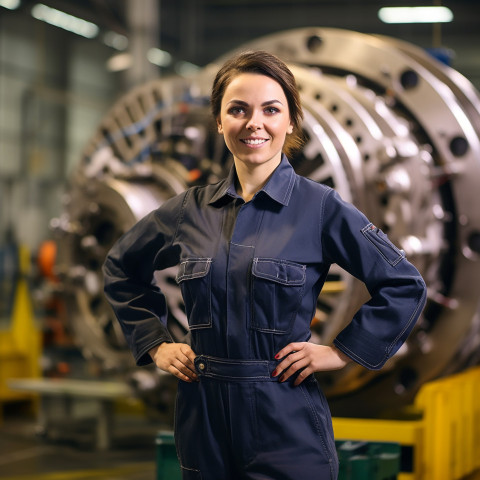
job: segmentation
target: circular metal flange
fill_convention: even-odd
[[[96,329],[100,353],[102,343],[120,351],[125,347],[116,333],[110,336],[102,326],[113,324],[112,313],[97,307],[89,295],[101,278],[86,274],[96,269],[87,252],[101,251],[99,237],[113,237],[124,231],[151,208],[193,184],[217,181],[226,174],[232,160],[210,117],[208,102],[211,82],[220,64],[239,50],[264,49],[280,56],[292,68],[300,88],[305,117],[303,127],[306,139],[304,148],[290,160],[298,173],[335,188],[343,198],[354,203],[399,245],[421,272],[427,282],[429,299],[423,316],[409,340],[379,375],[356,366],[320,377],[329,396],[334,398],[335,414],[370,414],[384,407],[406,404],[424,381],[461,368],[473,361],[479,347],[478,296],[480,237],[480,213],[476,207],[475,190],[480,175],[479,108],[478,92],[458,72],[443,66],[416,47],[392,39],[337,29],[310,28],[283,32],[250,42],[212,63],[191,80],[174,77],[152,82],[134,89],[114,105],[87,146],[74,183],[76,200],[66,205],[66,214],[58,222],[67,256],[62,268],[66,271],[87,268],[80,277],[97,279],[75,284],[74,275],[67,276],[73,290],[78,289],[72,309],[82,312],[74,323],[90,318],[78,335],[88,342]],[[359,282],[334,265],[317,305],[317,314],[311,330],[315,341],[329,343],[368,294]],[[175,338],[181,339],[186,331],[186,320],[178,287],[174,283],[175,270],[156,273],[155,280],[167,294],[171,316],[170,327]],[[113,226],[95,227],[94,203]],[[92,194],[93,186],[108,193]],[[117,197],[111,203],[100,198]],[[119,212],[111,204],[124,205]],[[144,203],[142,195],[151,199]]]

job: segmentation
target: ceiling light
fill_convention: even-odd
[[[186,61],[181,61],[175,64],[175,72],[181,76],[186,78],[190,78],[194,76],[199,72],[200,68],[200,67],[196,65]]]
[[[449,8],[442,6],[423,6],[419,7],[387,7],[381,8],[378,12],[378,17],[385,23],[391,24],[396,23],[442,23],[451,22],[453,19],[453,13]]]
[[[108,46],[117,50],[121,51],[125,50],[128,46],[128,38],[124,35],[111,31],[107,31],[103,37],[103,42]]]
[[[71,15],[59,10],[47,6],[43,4],[36,4],[32,9],[31,13],[34,18],[74,33],[87,38],[93,38],[99,33],[99,27],[95,24]]]
[[[19,7],[21,2],[19,1],[21,0],[0,0],[0,6],[8,9],[13,10]]]
[[[161,67],[166,67],[170,65],[172,60],[171,54],[163,50],[156,48],[150,48],[147,53],[147,58],[151,63]]]

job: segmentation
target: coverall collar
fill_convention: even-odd
[[[286,156],[283,154],[280,164],[275,170],[266,185],[260,191],[268,195],[270,198],[284,206],[288,205],[293,188],[296,175]],[[227,196],[234,198],[238,197],[235,187],[236,175],[235,166],[233,165],[226,179],[220,183],[220,187],[209,202],[209,204],[214,204],[220,200]]]

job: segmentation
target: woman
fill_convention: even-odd
[[[352,359],[367,368],[378,369],[399,349],[413,327],[425,303],[425,285],[420,275],[395,246],[353,206],[342,201],[334,190],[295,174],[285,155],[300,143],[302,111],[293,75],[283,62],[266,52],[246,52],[230,60],[219,70],[213,85],[211,101],[213,115],[235,162],[228,177],[217,184],[191,188],[145,217],[116,243],[104,264],[106,291],[139,366],[152,362],[179,378],[175,424],[176,444],[184,479],[222,480],[245,479],[337,479],[338,467],[329,409],[312,373],[343,368]],[[310,322],[315,312],[316,301],[332,263],[336,263],[364,282],[372,296],[330,346],[310,344]],[[173,342],[166,328],[166,303],[162,293],[151,285],[154,270],[167,268],[179,264],[177,280],[182,290],[191,332],[191,345]]]

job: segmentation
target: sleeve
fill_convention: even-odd
[[[321,226],[322,246],[325,257],[365,283],[371,297],[357,312],[352,320],[335,338],[334,343],[341,351],[358,363],[369,369],[376,370],[381,368],[389,358],[395,354],[408,337],[422,311],[426,301],[426,287],[423,279],[415,267],[406,259],[403,251],[398,249],[379,228],[374,225],[354,206],[342,200],[336,191],[332,190],[325,201]]]
[[[108,254],[103,266],[104,280],[104,292],[120,324],[128,344],[138,365],[146,365],[153,362],[147,352],[160,343],[173,341],[167,329],[167,304],[164,295],[153,282],[154,271],[174,266],[179,262],[180,250],[174,241],[189,191],[169,200],[158,209],[148,214],[136,224],[116,242]]]

